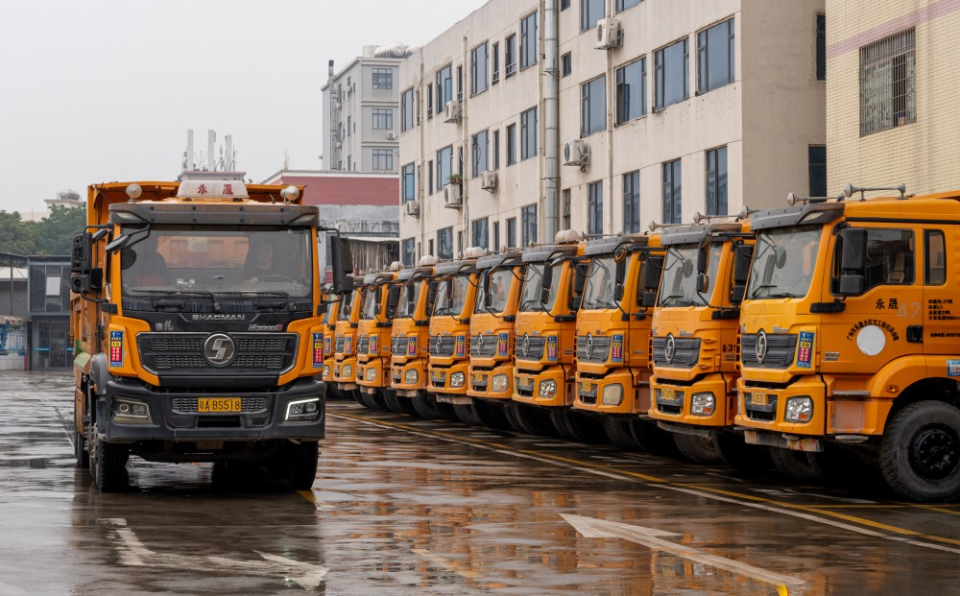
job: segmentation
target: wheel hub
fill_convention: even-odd
[[[915,472],[924,478],[930,480],[942,480],[956,472],[960,461],[960,440],[952,430],[941,426],[934,426],[925,428],[916,434],[910,448],[909,457],[911,465]]]

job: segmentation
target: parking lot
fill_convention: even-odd
[[[75,469],[72,444],[72,378],[66,375],[7,373],[0,376],[0,594],[393,594],[607,594],[612,595],[693,594],[874,594],[919,595],[954,593],[960,579],[960,507],[954,504],[930,506],[903,503],[877,485],[844,490],[818,484],[798,484],[772,474],[752,478],[719,466],[700,466],[671,459],[617,451],[609,446],[588,446],[365,409],[351,402],[331,402],[317,481],[311,491],[292,492],[259,477],[234,487],[213,482],[211,465],[149,464],[133,457],[129,465],[130,491],[101,495],[86,470]]]

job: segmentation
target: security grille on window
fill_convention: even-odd
[[[389,149],[373,149],[373,170],[384,171],[393,171],[393,150]]]
[[[916,122],[916,101],[915,94],[916,74],[915,51],[915,30],[911,29],[863,47],[860,51],[860,135],[864,136]]]
[[[379,89],[388,90],[393,88],[393,76],[392,69],[386,68],[373,68],[373,89]]]
[[[393,110],[385,108],[376,108],[372,109],[373,127],[376,130],[393,130]]]
[[[704,93],[721,87],[733,82],[735,78],[735,34],[734,19],[730,19],[698,33],[698,93]]]
[[[604,130],[606,126],[606,79],[604,75],[582,85],[581,126],[581,136],[585,137],[591,134]]]

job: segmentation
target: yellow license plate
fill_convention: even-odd
[[[764,407],[769,405],[769,396],[766,394],[757,392],[753,392],[750,396],[750,401],[751,405]]]
[[[676,390],[673,388],[663,388],[661,391],[661,399],[665,401],[676,401]]]
[[[241,398],[198,398],[198,413],[241,413],[242,409],[242,402]]]
[[[594,385],[591,383],[583,383],[581,384],[582,388],[582,391],[587,394],[592,393],[594,389]]]
[[[480,374],[474,374],[473,377],[473,382],[476,384],[482,384],[485,380],[485,379],[484,375]]]

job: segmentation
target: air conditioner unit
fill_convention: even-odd
[[[496,190],[498,182],[497,172],[493,171],[483,171],[481,177],[481,189],[493,192]]]
[[[448,184],[444,189],[444,195],[445,207],[450,208],[459,209],[462,205],[462,186],[458,184]]]
[[[597,42],[595,46],[596,49],[607,50],[620,47],[622,44],[622,29],[620,24],[615,18],[605,18],[599,20],[597,26]]]
[[[581,139],[568,141],[564,145],[564,165],[571,166],[578,166],[583,168],[589,164],[590,158],[590,150],[585,141]]]
[[[389,140],[395,140],[396,138],[396,134],[392,132],[388,132],[390,133],[387,133],[386,138]]]
[[[405,214],[414,217],[419,217],[420,212],[420,208],[419,201],[415,200],[405,201]]]
[[[462,108],[460,102],[456,101],[451,101],[446,103],[445,114],[445,123],[459,123],[462,119]]]

